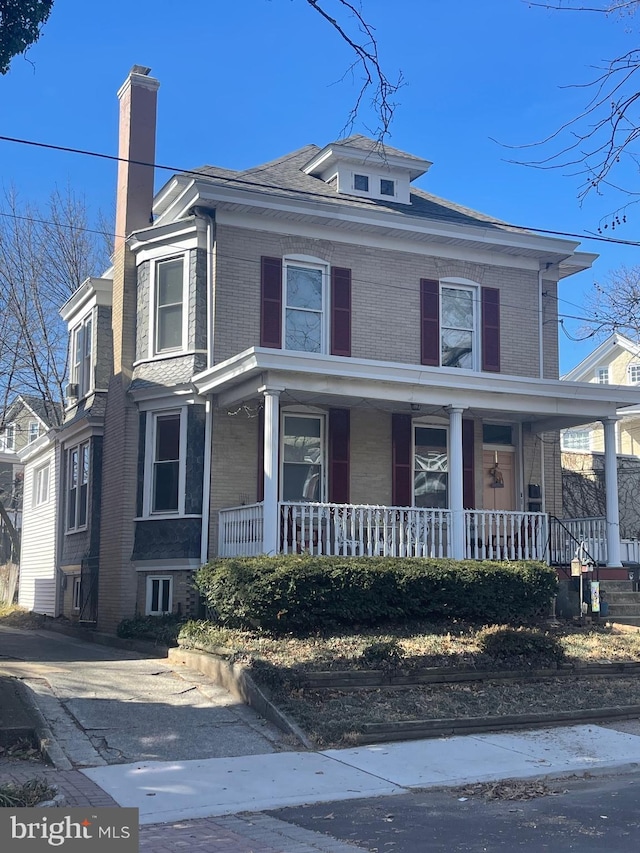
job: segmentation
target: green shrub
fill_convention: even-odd
[[[393,638],[389,640],[374,642],[365,647],[361,654],[361,658],[366,665],[373,668],[379,668],[383,669],[400,667],[404,661],[405,655],[405,651],[399,642]]]
[[[122,638],[147,640],[159,644],[170,646],[177,646],[177,639],[180,629],[184,622],[184,618],[175,614],[168,614],[161,616],[138,616],[132,619],[122,619],[117,628],[117,635]]]
[[[281,555],[276,557],[218,558],[196,572],[195,583],[207,605],[216,612],[220,623],[227,626],[258,628],[276,633],[303,632],[333,629],[338,626],[371,626],[407,619],[455,618],[478,622],[523,622],[547,610],[557,587],[556,572],[545,564],[529,562],[511,563],[375,557],[321,557],[309,555]]]
[[[478,633],[478,640],[481,650],[501,663],[517,663],[543,668],[557,665],[563,661],[565,656],[564,648],[557,638],[542,631],[523,627],[516,628],[508,626],[493,626],[484,629]]]

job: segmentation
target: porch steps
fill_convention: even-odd
[[[602,580],[601,588],[609,605],[609,609],[607,619],[619,623],[640,626],[640,591],[635,591],[633,582],[628,580],[624,581],[618,580]]]

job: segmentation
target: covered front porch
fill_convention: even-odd
[[[618,517],[615,442],[616,408],[629,404],[632,395],[624,388],[507,375],[253,348],[196,376],[199,393],[212,396],[213,418],[211,508],[213,541],[220,556],[290,553],[432,557],[501,560],[535,559],[556,562],[572,543],[572,535],[552,536],[552,517],[561,513],[558,429],[601,419],[605,428],[607,514],[600,531],[600,551],[609,566],[621,566]],[[235,487],[240,500],[228,499]]]

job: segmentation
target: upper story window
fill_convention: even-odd
[[[282,441],[282,470],[281,483],[282,499],[286,501],[308,501],[315,502],[324,500],[325,463],[324,436],[324,417],[319,415],[285,414],[283,418]]]
[[[28,437],[27,442],[30,443],[36,440],[39,436],[39,423],[36,421],[29,421],[28,426]]]
[[[11,451],[15,450],[15,424],[8,424],[4,430],[4,434],[0,438],[0,447],[6,450]]]
[[[434,508],[446,508],[448,504],[448,469],[447,430],[441,427],[416,425],[414,436],[414,506]]]
[[[598,384],[609,384],[609,368],[607,367],[597,369],[596,379]]]
[[[354,174],[354,189],[358,191],[365,192],[369,192],[369,177],[365,175],[359,174]]]
[[[33,506],[40,506],[48,502],[49,496],[50,464],[48,463],[34,470],[33,479]]]
[[[298,263],[294,261],[285,261],[284,270],[284,349],[320,353],[326,351],[325,310],[325,287],[326,271],[322,266]]]
[[[588,451],[591,447],[591,430],[587,428],[575,429],[573,428],[562,431],[561,438],[562,449],[569,450],[583,450]]]
[[[84,321],[73,328],[71,335],[71,346],[72,360],[70,374],[70,382],[78,385],[78,397],[84,397],[92,388],[92,348],[93,326],[92,316],[88,316]]]
[[[442,285],[441,290],[441,362],[443,366],[460,368],[477,369],[477,298],[474,288],[449,285]]]
[[[89,442],[85,442],[70,449],[68,455],[67,496],[67,531],[73,531],[83,529],[87,526],[88,508],[88,493],[90,458],[90,447]]]
[[[628,380],[630,384],[636,384],[640,383],[640,363],[630,363],[628,366]]]
[[[380,179],[380,195],[394,197],[395,195],[395,181],[390,179]]]
[[[184,276],[185,268],[184,257],[157,262],[156,268],[155,289],[155,352],[158,353],[181,349],[184,343],[184,308],[183,304],[185,291]]]

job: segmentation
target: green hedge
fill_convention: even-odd
[[[557,578],[553,569],[541,563],[529,562],[508,563],[377,557],[326,557],[282,555],[277,557],[219,558],[201,568],[196,574],[195,583],[206,603],[216,613],[220,623],[233,627],[254,627],[278,633],[312,631],[344,625],[373,626],[399,620],[446,617],[485,622],[522,622],[544,613],[556,592]]]

